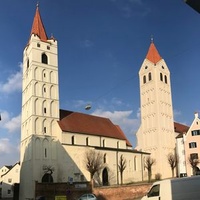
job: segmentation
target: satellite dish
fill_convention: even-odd
[[[90,110],[91,109],[91,105],[89,104],[88,103],[85,107],[85,110]]]

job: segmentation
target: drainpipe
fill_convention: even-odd
[[[141,154],[141,164],[142,176],[142,182],[143,180],[143,154]]]
[[[116,160],[117,174],[117,185],[119,185],[119,179],[118,166],[118,150],[116,153]]]

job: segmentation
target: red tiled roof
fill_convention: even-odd
[[[151,42],[148,52],[146,56],[146,60],[147,59],[155,64],[163,58],[159,55],[158,51],[155,46],[153,42]]]
[[[115,125],[107,118],[100,117],[86,114],[75,112],[60,110],[60,116],[62,116],[61,120],[58,123],[63,132],[71,132],[84,134],[88,134],[113,138],[125,140],[128,146],[132,146],[122,131],[119,127]]]
[[[189,129],[190,128],[186,125],[175,122],[174,123],[174,131],[177,133],[182,133],[182,134],[187,132]]]
[[[126,139],[126,142],[128,146],[132,146],[128,139],[127,138],[124,133],[121,129],[119,125],[116,125],[117,129],[118,129],[122,136],[123,137]]]
[[[31,33],[31,35],[34,34],[38,36],[42,41],[47,41],[48,38],[43,24],[40,14],[39,10],[39,6],[37,5],[36,11],[33,22]]]

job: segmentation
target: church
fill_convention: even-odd
[[[52,169],[49,179],[52,182],[82,182],[90,180],[90,175],[85,166],[84,161],[85,152],[90,149],[100,152],[103,156],[103,168],[98,177],[98,182],[102,185],[108,185],[121,184],[119,168],[119,162],[121,155],[126,161],[126,167],[123,174],[123,183],[128,183],[147,180],[147,171],[144,166],[145,158],[151,154],[142,151],[134,149],[119,126],[112,123],[110,119],[71,111],[63,110],[59,108],[59,95],[58,42],[53,36],[48,38],[40,13],[38,4],[33,21],[30,37],[23,53],[22,102],[21,138],[20,149],[20,161],[21,165],[20,180],[20,200],[31,199],[35,198],[35,182],[46,182],[45,170],[47,166]],[[155,75],[152,73],[152,81]],[[172,125],[170,119],[168,124]],[[151,69],[150,64],[147,70]]]

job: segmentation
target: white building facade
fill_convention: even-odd
[[[1,175],[0,180],[1,186],[0,184],[1,194],[0,198],[12,198],[14,194],[14,185],[17,183],[19,183],[20,177],[20,163],[16,163],[16,164],[9,168],[5,173]],[[6,166],[4,168],[1,168],[1,170],[3,169],[5,172]]]

